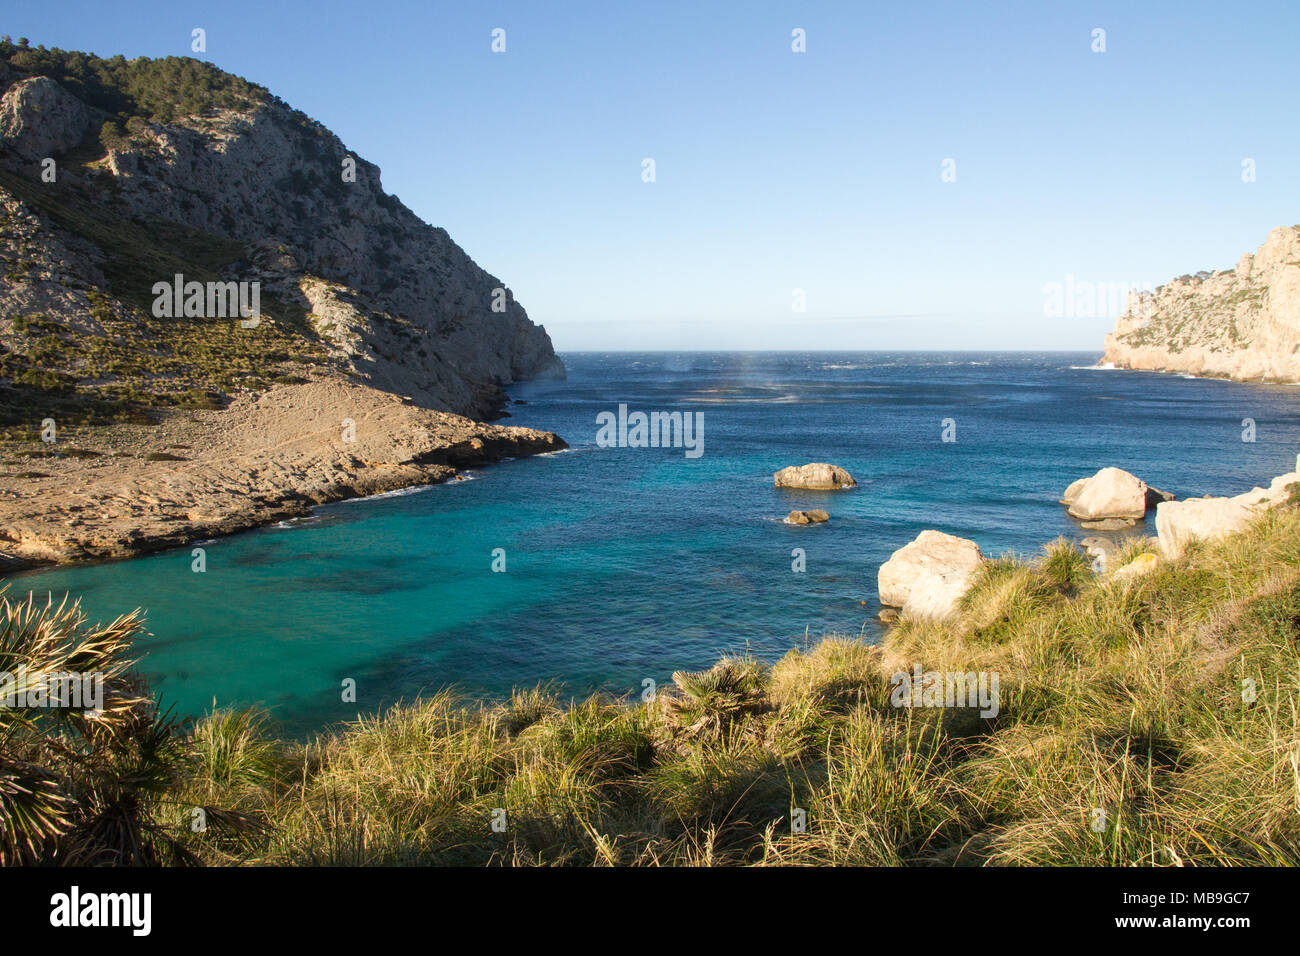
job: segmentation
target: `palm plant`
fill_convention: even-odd
[[[732,657],[723,659],[708,670],[697,672],[678,671],[671,676],[680,694],[664,698],[664,709],[685,738],[717,739],[730,731],[733,725],[743,723],[746,717],[763,713],[771,707],[767,697],[769,674],[765,666],[749,657]]]
[[[137,611],[106,624],[89,626],[78,602],[14,602],[0,594],[0,865],[47,863],[78,865],[146,865],[194,862],[182,841],[178,814],[169,822],[170,796],[182,770],[186,743],[175,720],[160,708],[132,670],[131,643],[143,624]],[[64,693],[71,680],[90,690],[80,696]]]

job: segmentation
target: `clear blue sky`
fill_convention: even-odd
[[[517,2],[511,3],[54,2],[7,0],[0,31],[49,46],[131,56],[189,55],[191,28],[207,30],[207,60],[264,85],[335,131],[350,149],[381,166],[385,186],[507,284],[560,348],[1099,348],[1110,319],[1045,318],[1043,285],[1055,281],[1158,283],[1185,272],[1232,266],[1275,226],[1300,222],[1300,122],[1296,78],[1300,2],[1267,0],[1238,7],[1220,2],[1010,3]],[[807,53],[791,52],[791,30],[806,30]],[[506,53],[489,50],[495,27],[506,29]],[[1092,30],[1106,29],[1106,53],[1092,53]],[[641,162],[654,158],[658,181],[642,183]],[[1256,160],[1257,182],[1242,183],[1244,158]],[[956,182],[940,181],[945,158],[956,160]],[[806,291],[806,312],[791,310],[795,288]]]

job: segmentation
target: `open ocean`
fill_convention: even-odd
[[[709,353],[565,353],[568,381],[514,385],[511,423],[555,430],[573,447],[567,452],[491,465],[465,481],[321,507],[313,517],[207,543],[207,573],[192,573],[189,547],[133,560],[17,575],[9,581],[9,596],[78,594],[93,620],[144,607],[151,635],[140,643],[141,669],[180,714],[196,715],[216,704],[265,704],[287,734],[301,735],[420,692],[454,685],[470,696],[490,698],[547,680],[570,692],[639,693],[646,677],[665,682],[674,670],[707,668],[721,653],[746,649],[767,660],[830,632],[878,638],[875,576],[881,562],[927,527],[975,539],[986,554],[1033,553],[1058,535],[1085,536],[1057,502],[1067,483],[1107,465],[1119,466],[1180,497],[1239,493],[1293,468],[1300,445],[1300,389],[1089,368],[1097,353]],[[703,412],[704,454],[689,459],[682,448],[598,448],[596,416],[622,404],[634,410]],[[858,479],[856,490],[822,493],[773,489],[774,470],[811,461],[839,463]],[[825,508],[832,520],[821,526],[786,526],[784,514],[805,507]],[[357,704],[343,704],[339,687],[347,677],[357,681]],[[806,552],[806,572],[791,571],[795,547]],[[939,440],[947,418],[955,420],[955,443]],[[493,551],[505,550],[506,572],[492,572]],[[1255,420],[1257,441],[1242,441],[1246,418]]]

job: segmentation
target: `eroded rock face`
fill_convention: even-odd
[[[442,229],[427,224],[382,187],[379,168],[352,154],[333,133],[274,98],[161,123],[142,122],[99,163],[59,162],[59,186],[103,209],[106,220],[127,213],[137,221],[174,223],[244,245],[248,253],[223,279],[257,282],[308,312],[342,368],[363,380],[431,408],[482,418],[495,416],[504,401],[502,387],[526,378],[565,376],[545,329],[532,323],[504,282],[480,268]],[[31,178],[30,161],[73,149],[105,119],[51,78],[14,78],[0,98],[0,165]],[[131,297],[87,268],[59,276],[36,275],[0,288],[0,315],[25,312],[38,303],[49,318],[72,326],[86,310],[60,307],[61,288],[93,288],[107,298],[104,307],[119,311]],[[0,198],[41,222],[40,242],[76,247],[87,240],[2,188]],[[102,249],[89,249],[86,260],[103,260]]]
[[[1273,229],[1254,255],[1244,254],[1235,268],[1180,277],[1151,292],[1131,293],[1127,309],[1105,341],[1104,361],[1121,368],[1170,371],[1251,381],[1300,382],[1300,225]]]
[[[485,409],[466,399],[524,378],[564,375],[545,330],[533,324],[503,282],[478,267],[443,229],[430,226],[382,189],[379,167],[352,155],[332,133],[281,103],[272,102],[253,109],[189,118],[169,126],[150,125],[130,142],[131,166],[118,174],[128,201],[139,214],[175,220],[215,234],[250,242],[270,239],[287,246],[291,259],[284,266],[289,278],[321,288],[312,278],[326,279],[337,297],[354,299],[358,315],[352,324],[362,338],[382,339],[376,312],[424,331],[427,343],[383,354],[384,374],[405,395],[421,389],[443,397],[440,407],[481,415]],[[355,160],[355,183],[342,180],[343,163]],[[375,370],[362,361],[357,370],[371,375]],[[309,296],[315,309],[321,298]]]
[[[1135,476],[1119,468],[1106,467],[1084,481],[1080,488],[1078,482],[1072,484],[1065,494],[1070,499],[1069,515],[1086,522],[1096,522],[1108,519],[1139,519],[1145,516],[1148,490],[1146,484]]]
[[[813,490],[836,490],[856,487],[856,482],[848,471],[838,466],[825,463],[811,463],[801,466],[790,466],[774,473],[774,487],[783,487]]]
[[[976,542],[933,530],[926,530],[911,542],[895,552],[880,568],[878,574],[878,588],[881,604],[901,608],[901,613],[908,616],[942,618],[956,613],[959,601],[969,588],[975,573],[984,559]]]
[[[24,159],[37,160],[63,153],[80,143],[91,127],[91,109],[49,77],[31,77],[14,82],[0,98],[0,148],[11,150]]]

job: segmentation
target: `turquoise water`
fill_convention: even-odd
[[[1085,368],[1097,358],[1090,354],[754,353],[565,354],[569,380],[516,385],[510,422],[556,430],[573,451],[490,466],[464,482],[323,507],[309,518],[208,543],[206,574],[193,573],[189,548],[128,561],[15,576],[10,594],[79,594],[92,617],[105,619],[140,605],[149,615],[141,668],[180,713],[198,714],[213,704],[263,703],[293,735],[447,684],[488,699],[520,686],[556,679],[570,692],[639,693],[644,678],[666,681],[675,669],[707,667],[722,652],[747,648],[767,660],[828,631],[877,637],[875,575],[879,564],[926,526],[976,539],[986,553],[1031,552],[1060,534],[1083,536],[1056,501],[1067,483],[1106,464],[1123,467],[1180,496],[1239,492],[1292,468],[1300,445],[1300,390]],[[681,449],[597,448],[596,415],[624,403],[632,409],[703,412],[704,456],[689,460]],[[821,493],[773,489],[772,471],[817,459],[842,464],[860,481],[853,492]],[[828,526],[790,527],[779,520],[795,507],[823,507],[833,515]],[[956,443],[939,441],[944,418],[956,420]],[[1242,442],[1242,418],[1256,420],[1257,442]],[[806,551],[806,573],[791,572],[793,548]],[[342,703],[340,685],[355,679],[357,703]],[[505,549],[506,572],[491,571],[496,548]]]

